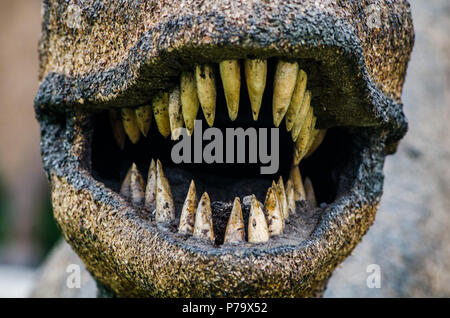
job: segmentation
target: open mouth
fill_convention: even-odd
[[[314,110],[314,97],[311,93],[312,86],[321,82],[316,78],[309,78],[311,63],[270,58],[264,59],[227,60],[216,64],[195,65],[180,72],[169,92],[162,91],[150,97],[147,105],[96,113],[92,146],[92,175],[149,218],[149,222],[174,240],[189,245],[207,249],[233,248],[238,249],[249,247],[263,249],[300,244],[308,238],[315,228],[324,209],[343,193],[351,178],[346,169],[351,169],[352,139],[350,131],[343,128],[320,129]],[[259,163],[227,163],[222,159],[207,163],[203,161],[174,163],[171,157],[172,149],[181,139],[192,138],[206,126],[217,128],[225,137],[228,128],[261,129],[279,127],[278,141],[279,163],[275,174],[261,174]],[[256,142],[249,137],[246,142],[245,158],[251,158],[252,143]],[[191,157],[204,150],[193,145]],[[225,150],[221,158],[228,158]],[[240,150],[233,146],[233,153]]]

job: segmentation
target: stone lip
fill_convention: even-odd
[[[80,28],[69,28],[63,17],[68,5],[46,1],[40,50],[41,62],[41,84],[35,100],[36,108],[52,107],[62,111],[68,108],[87,109],[144,105],[155,92],[173,87],[181,70],[202,62],[217,62],[226,58],[244,58],[248,56],[281,56],[315,63],[318,83],[311,87],[321,128],[339,125],[364,126],[384,125],[392,127],[406,127],[400,98],[402,85],[414,39],[409,7],[406,1],[380,1],[381,12],[389,29],[383,24],[378,30],[367,26],[370,16],[365,4],[332,4],[328,7],[318,7],[314,0],[246,4],[246,1],[234,1],[232,6],[219,2],[184,0],[174,4],[172,0],[156,3],[131,1],[122,9],[115,0],[108,8],[84,1],[81,5],[82,18]],[[107,27],[113,17],[129,22],[122,28]]]

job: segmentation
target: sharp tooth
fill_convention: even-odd
[[[311,106],[308,112],[308,114],[300,132],[295,145],[294,154],[294,165],[298,165],[303,157],[305,153],[308,143],[310,137],[310,133],[313,119],[313,110]]]
[[[168,93],[164,92],[159,92],[153,99],[152,104],[155,120],[159,131],[164,137],[168,137],[170,134],[170,126],[168,106]]]
[[[268,229],[270,236],[276,235],[280,235],[283,233],[284,225],[284,219],[279,202],[277,196],[276,189],[270,187],[267,192],[264,205],[268,227]]]
[[[152,211],[156,209],[156,196],[157,178],[156,165],[154,160],[152,159],[149,167],[147,180],[147,184],[145,194],[145,207]]]
[[[325,129],[319,129],[321,130],[316,130],[316,134],[315,135],[314,140],[311,145],[305,157],[306,158],[313,154],[319,147],[323,141],[325,137],[327,130]]]
[[[110,123],[112,130],[113,135],[116,142],[120,149],[123,150],[125,145],[125,140],[126,138],[121,118],[120,111],[118,110],[110,110],[109,113],[109,117]]]
[[[194,129],[194,123],[198,113],[199,105],[195,76],[193,72],[183,72],[180,79],[181,97],[182,111],[185,124],[188,134],[191,135]]]
[[[248,241],[254,243],[267,242],[269,239],[269,234],[267,222],[264,215],[263,211],[259,202],[253,194],[252,196],[252,201],[250,211],[248,227]]]
[[[197,65],[195,71],[196,79],[197,93],[199,100],[201,106],[206,120],[209,126],[212,127],[215,118],[216,102],[216,88],[214,71],[212,65]]]
[[[194,228],[193,235],[196,237],[210,240],[210,241],[214,242],[215,238],[213,229],[213,225],[211,205],[209,195],[205,192],[202,196],[198,205],[197,211],[196,212]]]
[[[289,179],[286,184],[286,195],[289,214],[290,215],[292,214],[293,216],[296,212],[295,197],[295,192],[293,183],[291,179]]]
[[[286,221],[289,217],[289,211],[287,201],[287,197],[286,195],[284,183],[281,176],[280,175],[277,185],[277,192],[279,193],[280,203],[284,218]]]
[[[121,111],[121,115],[124,129],[129,138],[133,144],[135,144],[139,141],[140,137],[140,133],[139,129],[137,125],[137,121],[135,113],[135,110],[128,108],[122,108]]]
[[[245,240],[244,225],[242,210],[240,202],[240,198],[235,197],[233,207],[228,221],[225,233],[224,243],[234,243],[241,242]]]
[[[183,206],[180,218],[179,229],[178,228],[179,233],[192,234],[194,230],[195,216],[196,211],[198,203],[196,193],[196,189],[194,181],[192,180]]]
[[[296,116],[294,123],[294,125],[291,131],[291,135],[294,142],[297,140],[302,127],[307,117],[309,109],[310,109],[311,93],[310,91],[306,91],[302,102],[301,107]]]
[[[256,121],[258,118],[262,102],[264,90],[265,90],[267,74],[267,60],[253,59],[248,59],[244,61],[245,66],[245,70],[246,82],[248,90],[249,97],[251,105],[253,118]]]
[[[239,107],[240,89],[241,83],[240,68],[240,64],[239,60],[225,60],[219,63],[221,79],[223,84],[224,92],[227,104],[228,112],[230,118],[233,122],[235,120],[238,114]]]
[[[150,128],[152,119],[152,109],[150,105],[146,105],[140,107],[136,109],[136,113],[137,123],[139,129],[144,136],[147,137],[148,132]]]
[[[307,81],[307,74],[303,70],[299,70],[296,81],[296,84],[288,110],[286,114],[286,125],[287,131],[291,131],[291,130],[294,125],[295,119],[301,108],[306,89]]]
[[[144,182],[143,178],[134,162],[131,169],[131,181],[130,185],[131,197],[131,201],[133,205],[138,206],[142,206],[144,202],[145,195],[144,190]]]
[[[313,186],[311,181],[310,178],[306,177],[305,180],[305,184],[306,200],[310,201],[312,203],[313,207],[317,207],[317,203]]]
[[[290,178],[292,181],[294,188],[294,197],[295,201],[301,201],[306,199],[306,195],[300,171],[298,165],[294,165],[291,169],[290,174]]]
[[[274,81],[273,98],[273,118],[275,127],[278,127],[287,111],[290,104],[291,98],[294,91],[297,77],[298,69],[299,67],[297,62],[292,63],[283,61],[278,61],[275,73]]]
[[[175,216],[174,201],[171,192],[169,183],[167,179],[164,174],[161,162],[157,159],[157,180],[156,203],[156,222],[169,222],[174,220]]]
[[[181,106],[180,93],[180,88],[176,87],[169,95],[169,113],[170,127],[172,136],[172,140],[177,140],[181,134],[181,130],[183,127],[183,119]]]
[[[130,167],[121,185],[120,194],[125,200],[129,201],[131,198],[131,188],[130,190],[131,181],[132,167]]]

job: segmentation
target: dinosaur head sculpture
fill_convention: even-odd
[[[104,289],[117,296],[317,296],[322,293],[335,267],[347,257],[372,224],[382,192],[385,155],[393,153],[408,126],[402,110],[401,91],[414,39],[409,3],[405,0],[327,1],[302,0],[206,1],[192,0],[68,1],[44,0],[42,34],[40,45],[40,87],[35,100],[36,114],[41,126],[41,146],[44,165],[51,183],[54,215],[65,238]],[[279,126],[279,168],[274,174],[260,175],[254,163],[175,163],[170,156],[177,138],[189,139],[186,134],[202,130],[199,124],[215,126],[221,133],[229,127],[259,128]],[[181,138],[178,128],[187,127]]]

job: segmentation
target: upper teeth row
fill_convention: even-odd
[[[248,226],[248,241],[253,243],[266,242],[270,236],[281,235],[285,227],[285,222],[291,215],[296,213],[295,201],[308,200],[315,206],[316,201],[311,182],[307,177],[304,186],[298,166],[294,166],[291,171],[290,177],[285,186],[281,176],[277,183],[273,182],[266,195],[264,207],[253,194],[250,198],[250,212]],[[152,211],[156,211],[155,215],[156,222],[172,222],[175,218],[175,207],[169,183],[163,172],[161,162],[152,160],[149,167],[148,178],[146,186],[142,176],[134,163],[129,170],[122,184],[120,192],[122,196],[131,201],[133,205],[138,206],[143,205]],[[215,242],[213,223],[211,201],[207,192],[203,193],[198,203],[195,184],[192,180],[182,209],[178,228],[179,232]],[[244,223],[240,199],[236,197],[234,201],[225,232],[224,243],[236,243],[245,241]]]
[[[213,125],[215,117],[216,105],[216,81],[213,66],[209,64],[195,66],[194,70],[181,73],[179,84],[170,93],[162,92],[153,97],[151,105],[145,105],[136,109],[126,108],[121,109],[120,114],[115,110],[110,111],[110,117],[114,135],[119,145],[123,149],[125,142],[125,136],[120,121],[122,121],[124,130],[133,144],[137,143],[142,135],[147,136],[154,115],[159,132],[165,137],[172,135],[172,139],[177,140],[180,135],[180,128],[186,127],[188,134],[192,134],[199,107],[203,110],[204,116],[209,126]],[[307,73],[300,68],[298,63],[279,60],[276,67],[273,86],[273,122],[277,128],[286,117],[286,129],[291,132],[293,141],[296,142],[295,163],[299,162],[306,154],[319,132],[315,127],[316,118],[311,105],[311,93],[307,88]],[[257,59],[247,59],[243,61],[248,92],[254,120],[257,120],[261,106],[267,78],[267,60]],[[238,114],[241,82],[240,69],[242,63],[238,60],[223,60],[219,65],[230,120],[235,120]]]

